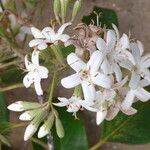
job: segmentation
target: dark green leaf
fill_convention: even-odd
[[[3,93],[0,93],[0,122],[5,122],[6,121],[7,122],[9,118],[9,112],[6,105],[6,101],[5,101]]]
[[[134,107],[138,109],[138,113],[134,115],[129,117],[129,116],[124,115],[121,113],[113,120],[109,122],[105,121],[102,127],[102,137],[101,141],[108,142],[117,142],[131,144],[143,144],[150,143],[150,116],[149,118],[150,110],[150,102],[145,103],[137,102]]]
[[[88,26],[92,21],[93,20],[96,26],[97,23],[96,18],[97,18],[95,13],[94,12],[98,13],[97,14],[101,13],[101,16],[99,20],[99,24],[103,25],[102,26],[103,28],[105,24],[107,28],[112,28],[112,23],[113,23],[118,26],[118,21],[117,16],[114,10],[109,9],[105,8],[98,7],[94,7],[93,11],[92,12],[89,16],[84,16],[82,20],[82,22],[87,24]]]
[[[74,116],[73,116],[65,110],[61,109],[61,110],[57,112],[59,112],[60,116],[59,116],[61,120],[64,127],[65,133],[65,134],[64,138],[60,139],[57,137],[55,129],[53,133],[55,133],[54,138],[55,146],[55,150],[88,150],[88,144],[86,136],[86,134],[83,121],[80,117],[80,120],[75,120]]]

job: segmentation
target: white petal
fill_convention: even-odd
[[[114,106],[113,108],[113,106],[111,107],[110,108],[107,113],[106,120],[108,120],[108,121],[112,120],[116,117],[119,112],[119,108],[118,108]]]
[[[110,30],[107,32],[107,37],[106,42],[108,49],[108,50],[112,50],[115,46],[116,42],[116,36],[114,31]]]
[[[49,131],[44,128],[46,127],[42,126],[41,126],[38,133],[38,138],[41,138],[47,135],[48,133],[49,135]]]
[[[69,22],[64,24],[59,28],[58,33],[58,34],[62,34],[67,26],[70,26],[72,23]]]
[[[44,42],[40,44],[39,43],[38,48],[39,50],[43,50],[47,48],[49,46]]]
[[[48,74],[49,72],[47,68],[42,66],[41,66],[37,69],[39,69],[39,74],[40,78],[44,79],[48,78]]]
[[[32,63],[38,66],[39,66],[39,51],[35,50],[32,52],[32,58],[31,56]]]
[[[101,66],[101,68],[105,75],[106,74],[110,74],[112,72],[111,65],[108,60],[109,59],[105,58]]]
[[[137,98],[143,102],[145,102],[149,100],[150,98],[150,93],[143,88],[139,88],[141,89],[136,90],[135,94]]]
[[[89,61],[88,60],[87,66],[88,68],[94,71],[98,71],[99,68],[103,60],[103,56],[102,52],[98,51],[97,51],[93,52],[93,53]]]
[[[99,110],[97,109],[92,107],[93,103],[91,103],[85,100],[82,100],[80,103],[82,107],[92,112],[97,112]]]
[[[56,106],[63,107],[69,105],[69,103],[70,103],[68,99],[59,97],[58,98],[60,102],[56,103],[52,103]]]
[[[115,24],[112,24],[112,26],[115,31],[117,40],[119,40],[120,37],[118,28],[117,27]]]
[[[72,68],[73,69],[77,72],[78,72],[85,68],[86,66],[84,62],[79,58],[77,56],[75,53],[72,53],[67,56],[67,61],[68,63]]]
[[[135,95],[134,91],[132,90],[130,90],[127,94],[124,100],[121,105],[122,109],[127,110],[131,107],[134,101]]]
[[[118,64],[114,63],[113,66],[113,70],[115,74],[116,78],[116,79],[119,83],[122,79],[122,72]]]
[[[40,81],[39,79],[35,81],[34,84],[35,90],[37,95],[41,96],[42,94],[43,96],[43,92]]]
[[[26,88],[29,88],[33,82],[32,78],[32,74],[30,73],[29,73],[26,75],[25,76],[23,79],[23,83]]]
[[[125,60],[123,60],[120,62],[119,63],[120,66],[129,70],[131,70],[133,66],[133,64],[128,60],[123,61]]]
[[[134,72],[132,72],[131,79],[129,83],[129,87],[133,89],[136,89],[139,85],[140,79],[140,75],[139,75]]]
[[[9,110],[19,112],[24,111],[23,104],[22,106],[22,101],[16,101],[18,102],[13,103],[7,107]]]
[[[107,49],[106,43],[102,38],[98,38],[96,42],[96,45],[99,51],[100,50],[101,52],[105,52]]]
[[[97,125],[99,125],[103,122],[106,117],[107,113],[107,111],[98,111],[96,115],[96,121]]]
[[[26,112],[22,113],[19,118],[20,120],[25,121],[29,121],[33,119],[33,118],[29,113],[27,110]]]
[[[119,43],[122,45],[122,49],[126,49],[129,48],[129,39],[127,35],[125,34],[124,33],[120,39]]]
[[[127,110],[121,109],[122,112],[127,115],[133,115],[138,112],[137,111],[135,108],[131,107]]]
[[[24,141],[26,141],[30,139],[34,134],[37,130],[37,126],[36,126],[32,124],[28,125],[25,131],[24,137]]]
[[[97,85],[105,88],[110,88],[112,85],[112,81],[110,77],[104,74],[97,72],[93,74],[92,75],[92,82]]]
[[[63,42],[67,42],[70,37],[70,36],[66,34],[61,34],[63,35],[57,35],[59,36],[58,39],[59,40]]]
[[[40,30],[34,27],[31,27],[31,31],[35,39],[36,38],[44,38],[44,37]]]
[[[25,59],[25,66],[28,71],[33,70],[33,64],[29,61],[28,60],[28,56],[26,54],[24,61]]]
[[[53,28],[49,27],[45,27],[42,31],[43,35],[44,33],[45,38],[50,40],[55,37],[55,30],[54,32]]]
[[[29,47],[34,47],[42,43],[43,43],[43,39],[34,39],[29,42]]]
[[[141,41],[137,41],[138,47],[140,51],[140,52],[141,57],[144,52],[144,46]]]
[[[82,86],[84,97],[85,100],[89,102],[91,102],[95,99],[95,95],[96,93],[94,85],[86,81],[82,81]]]
[[[79,78],[78,74],[74,74],[72,75],[62,79],[61,82],[62,86],[66,88],[72,88],[80,84],[81,82],[80,78]]]

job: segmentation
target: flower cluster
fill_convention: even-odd
[[[68,107],[67,111],[76,113],[81,107],[93,111],[97,111],[96,120],[98,126],[104,119],[111,120],[117,115],[120,110],[127,115],[133,115],[138,111],[132,107],[133,103],[139,100],[146,103],[150,98],[150,93],[143,88],[150,84],[150,69],[149,71],[150,63],[150,54],[144,55],[144,47],[140,41],[134,42],[130,40],[128,36],[124,34],[120,37],[117,27],[113,24],[113,30],[108,30],[105,38],[98,37],[95,43],[95,51],[92,53],[88,62],[81,60],[77,53],[73,53],[69,54],[67,58],[67,62],[70,66],[75,72],[75,74],[62,79],[61,82],[64,87],[68,89],[76,87],[80,85],[82,86],[83,95],[76,97],[74,96],[69,99],[62,98],[58,98],[61,102],[55,105]],[[83,101],[86,106],[82,104]],[[76,48],[76,49],[78,53],[78,48]],[[82,97],[84,100],[81,101]]]
[[[131,105],[137,101],[147,102],[150,98],[150,93],[144,89],[146,86],[150,85],[150,54],[144,55],[144,48],[141,42],[132,40],[124,33],[121,37],[117,28],[113,23],[113,29],[109,30],[103,34],[102,28],[92,25],[87,26],[83,24],[78,25],[75,29],[79,31],[79,33],[71,38],[68,34],[63,34],[64,29],[72,23],[63,24],[56,33],[53,28],[49,27],[44,28],[42,31],[34,27],[30,28],[35,39],[31,40],[29,44],[30,47],[34,47],[31,57],[31,62],[29,61],[27,56],[25,56],[25,64],[27,73],[23,80],[23,82],[26,88],[30,87],[32,83],[38,96],[44,95],[41,86],[41,80],[48,78],[49,71],[45,66],[40,66],[39,57],[40,52],[44,50],[51,45],[59,45],[59,41],[63,42],[65,46],[71,44],[75,46],[75,53],[70,53],[67,57],[67,64],[73,69],[75,73],[65,78],[61,79],[62,86],[68,89],[74,88],[74,92],[71,98],[58,97],[59,102],[52,102],[50,109],[53,107],[52,104],[56,106],[62,107],[66,106],[68,111],[77,117],[76,114],[79,110],[87,110],[96,113],[96,122],[98,125],[102,123],[104,119],[108,120],[112,120],[118,113],[120,111],[127,115],[133,115],[138,111]],[[36,131],[42,121],[45,121],[44,125],[40,128],[39,137],[42,137],[50,132],[51,126],[48,126],[48,122],[51,121],[51,118],[44,120],[48,114],[47,109],[41,107],[41,112],[38,106],[36,116],[34,110],[28,111],[19,117],[23,120],[32,120],[31,124],[27,128],[25,134],[25,140],[29,139]],[[27,109],[18,108],[18,104],[13,104],[8,107],[10,110],[17,111],[18,109],[22,111]],[[84,53],[88,52],[88,59],[84,57]],[[56,115],[56,127],[59,121]]]

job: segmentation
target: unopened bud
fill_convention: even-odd
[[[75,4],[74,5],[72,13],[72,18],[71,20],[72,22],[75,18],[81,7],[81,0],[76,0]]]
[[[61,120],[58,118],[57,117],[55,121],[56,131],[59,138],[63,138],[64,136],[64,130]]]
[[[61,7],[60,0],[54,0],[53,7],[54,13],[57,21],[58,19],[59,21],[59,16],[61,11]]]

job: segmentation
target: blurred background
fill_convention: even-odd
[[[106,8],[110,8],[116,11],[116,12],[118,16],[119,24],[119,28],[121,33],[125,32],[127,33],[131,32],[132,38],[136,37],[138,40],[142,41],[145,46],[145,48],[146,52],[150,52],[150,0],[83,0],[81,10],[77,18],[76,18],[74,26],[79,23],[81,22],[82,17],[88,15],[92,10],[94,6],[97,6]],[[37,4],[33,11],[30,7],[30,9],[24,9],[23,0],[14,0],[16,4],[18,14],[22,14],[23,11],[25,13],[27,18],[32,20],[32,24],[37,27],[40,28],[44,27],[48,25],[49,25],[49,18],[53,17],[52,4],[52,0],[37,0]],[[32,99],[36,99],[36,97],[34,91],[26,89],[16,89],[18,90],[14,90],[7,92],[6,93],[6,97],[8,104],[10,104],[15,101],[28,100]],[[26,142],[25,144],[23,141],[23,137],[24,129],[22,128],[17,128],[11,133],[11,137],[10,137],[13,144],[12,148],[10,149],[15,150],[30,150],[30,146],[29,148],[30,143]],[[88,138],[90,145],[96,144],[95,143],[99,138],[99,128],[95,125],[95,121],[92,116],[89,119],[89,115],[88,117],[86,117],[85,121],[87,125],[87,132],[89,139]],[[132,146],[121,144],[110,144],[112,143],[104,145],[101,149],[104,150],[150,150],[150,145]],[[18,117],[18,113],[10,112],[10,121],[13,122],[19,122]],[[27,53],[28,49],[28,48],[27,44],[24,46],[24,50],[23,54]],[[28,42],[30,38],[26,40],[26,44]],[[68,31],[68,32],[72,34],[72,31]]]

